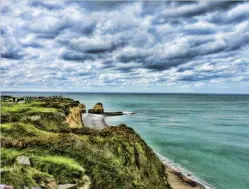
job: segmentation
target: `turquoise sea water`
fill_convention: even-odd
[[[175,166],[179,165],[197,177],[218,189],[249,189],[249,95],[216,95],[194,94],[95,94],[73,93],[62,93],[65,96],[78,100],[89,108],[93,107],[96,102],[102,102],[106,111],[137,111],[137,114],[133,116],[126,116],[110,117],[105,120],[110,125],[116,125],[120,123],[124,123],[136,130],[140,135],[149,145],[154,150],[171,161]],[[10,93],[14,96],[35,95],[60,95],[60,93]]]

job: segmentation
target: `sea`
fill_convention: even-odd
[[[249,95],[221,94],[156,94],[124,93],[62,93],[40,92],[2,92],[2,95],[9,94],[15,96],[43,96],[60,95],[78,100],[86,105],[87,109],[92,108],[97,102],[101,102],[104,106],[105,111],[137,112],[135,115],[131,115],[108,117],[106,119],[107,124],[114,126],[123,123],[132,128],[136,131],[157,154],[163,161],[192,178],[200,182],[208,188],[227,189],[249,189]]]

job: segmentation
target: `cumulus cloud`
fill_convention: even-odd
[[[208,85],[238,83],[247,83],[249,79],[249,61],[248,57],[249,49],[249,2],[233,2],[217,1],[183,2],[165,1],[151,2],[147,1],[135,2],[119,2],[112,1],[108,2],[70,1],[43,1],[33,0],[19,1],[13,0],[11,1],[1,1],[0,13],[1,17],[1,72],[4,88],[52,88],[69,86],[73,89],[84,89],[84,87],[127,87],[148,86],[153,85],[160,88],[164,86],[185,86],[189,85],[194,88],[202,88]]]

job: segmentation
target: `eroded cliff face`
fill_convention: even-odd
[[[84,104],[80,104],[76,107],[73,107],[69,109],[69,114],[70,115],[66,116],[66,122],[69,126],[71,128],[81,128],[85,125],[83,123],[81,114],[84,113],[86,113],[86,108]]]
[[[171,188],[167,181],[166,168],[154,153],[134,130],[124,125],[109,127],[99,131],[80,126],[80,114],[85,107],[72,99],[52,98],[50,99],[34,100],[28,101],[22,104],[14,104],[2,103],[2,113],[5,117],[4,121],[1,125],[1,143],[2,147],[1,160],[2,169],[1,174],[1,183],[12,185],[16,189],[27,187],[57,188],[61,185],[70,185],[76,188],[107,189],[115,189],[119,188],[128,189],[155,189],[164,189]],[[18,114],[14,122],[9,120],[8,115]],[[20,163],[20,157],[25,157],[27,163],[24,164]],[[32,117],[29,119],[21,119],[24,117]],[[51,122],[53,129],[50,129]],[[38,116],[42,114],[46,116]]]

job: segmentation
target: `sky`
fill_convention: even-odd
[[[0,25],[1,41],[1,91],[62,91],[93,92],[143,92],[211,93],[249,93],[249,2],[209,1],[190,1],[186,2],[180,1],[115,1],[109,2],[97,1],[93,2],[85,1],[56,1],[46,0],[41,1],[0,0],[0,9],[1,21]]]

